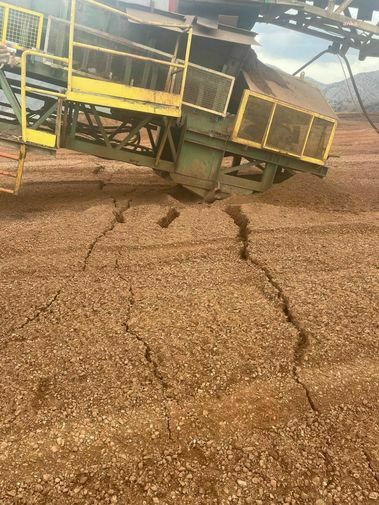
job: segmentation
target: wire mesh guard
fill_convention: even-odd
[[[234,133],[233,138],[238,142],[282,152],[302,158],[311,158],[321,162],[325,160],[334,126],[334,122],[294,108],[266,99],[251,94],[248,98],[245,109],[240,112],[242,119],[238,131]]]
[[[220,115],[225,115],[228,107],[234,82],[234,77],[222,73],[216,72],[210,69],[193,64],[189,64],[184,94],[183,103],[188,106],[211,112]]]
[[[41,25],[41,17],[32,13],[16,10],[18,9],[9,8],[8,18],[7,22],[5,40],[22,48],[38,48]],[[1,7],[1,26],[3,25],[4,11],[5,7]],[[2,37],[4,38],[3,34],[2,32]]]

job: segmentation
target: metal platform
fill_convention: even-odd
[[[303,81],[271,69],[258,61],[252,48],[255,34],[232,26],[219,25],[211,29],[199,18],[131,6],[122,11],[93,0],[72,0],[64,17],[56,17],[56,6],[43,3],[43,11],[38,13],[13,5],[4,4],[3,34],[7,45],[16,48],[17,53],[0,72],[0,82],[3,94],[0,112],[0,137],[13,139],[26,148],[44,148],[49,152],[62,147],[97,156],[152,168],[156,172],[204,197],[213,192],[223,195],[233,192],[244,194],[265,191],[274,183],[297,172],[305,172],[323,177],[327,174],[326,163],[336,127],[336,117],[319,91]]]

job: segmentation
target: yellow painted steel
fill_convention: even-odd
[[[333,118],[323,115],[314,112],[288,103],[260,93],[254,92],[249,90],[245,90],[237,115],[231,139],[234,142],[248,146],[264,149],[292,156],[304,161],[316,164],[325,163],[329,155],[334,138],[337,125],[337,120]],[[311,120],[307,131],[307,135],[303,146],[301,155],[269,146],[267,146],[267,141],[271,128],[274,115],[277,105],[281,105],[293,110],[305,113],[310,116]],[[239,137],[239,133],[245,113],[248,101],[250,96],[254,96],[262,100],[273,103],[273,107],[271,112],[269,121],[261,144]],[[326,149],[324,153],[323,158],[319,159],[306,156],[304,154],[311,130],[311,128],[315,118],[324,119],[333,125]]]
[[[10,11],[18,12],[22,13],[31,17],[38,18],[38,25],[36,37],[36,44],[32,47],[35,49],[40,49],[41,42],[43,29],[43,24],[44,16],[39,12],[27,9],[0,1],[0,8],[3,8],[3,15],[2,36],[1,43],[4,44],[7,42],[7,34],[10,23],[9,16]],[[27,49],[33,49],[30,47],[25,47],[21,45],[15,43],[14,46],[15,48],[20,50]]]
[[[184,96],[185,90],[186,80],[187,78],[189,61],[192,42],[193,34],[193,30],[191,26],[188,32],[188,37],[186,50],[183,75],[182,82],[182,84],[180,94],[181,99],[182,101]]]
[[[304,153],[306,149],[309,138],[311,132],[315,117],[313,116],[312,116],[309,123],[307,132],[302,151],[301,156],[304,156]]]
[[[2,41],[1,41],[3,45],[6,43],[6,38],[8,25],[9,15],[9,8],[5,3],[4,5],[0,5],[3,9],[3,16],[2,35]]]
[[[68,79],[67,88],[68,92],[72,90],[73,67],[74,45],[75,26],[76,16],[76,0],[71,0],[70,23],[69,35],[68,58]]]
[[[83,93],[82,92],[68,91],[66,96],[66,100],[82,103],[90,104],[105,107],[115,108],[128,110],[171,117],[181,117],[181,109],[173,106],[156,104],[152,102],[143,102],[135,100],[130,100],[123,98],[114,98],[103,95],[98,95]]]
[[[38,145],[50,148],[56,148],[56,142],[57,136],[54,134],[48,132],[42,131],[26,128],[24,134],[23,138],[24,142]]]
[[[106,107],[113,107],[180,118],[188,67],[192,38],[192,25],[154,23],[130,16],[124,12],[93,0],[81,0],[82,2],[90,4],[107,11],[126,17],[130,20],[138,23],[162,27],[169,27],[179,29],[183,32],[187,32],[187,39],[186,56],[184,62],[168,61],[143,56],[78,42],[75,41],[75,29],[77,0],[71,0],[71,6],[69,40],[68,71],[67,99]],[[73,66],[75,47],[87,49],[100,52],[166,66],[170,69],[169,73],[174,75],[173,69],[183,70],[183,76],[180,90],[178,94],[171,93],[157,91],[104,81],[99,79],[81,78],[75,76]]]

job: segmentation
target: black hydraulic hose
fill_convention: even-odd
[[[346,65],[352,82],[355,93],[362,111],[367,120],[374,130],[379,134],[379,129],[371,119],[363,102],[357,85],[352,70],[351,66],[346,55],[336,51],[329,47],[329,48],[321,52],[314,57],[300,68],[294,73],[291,75],[295,76],[306,68],[311,64],[322,56],[327,53],[336,54],[344,59]]]
[[[363,102],[358,88],[353,74],[351,66],[345,54],[340,54],[340,55],[344,60],[348,70],[353,86],[355,92],[360,106],[363,113],[369,123],[375,131],[379,134],[379,129],[372,120],[367,111]]]
[[[305,64],[294,73],[291,75],[295,76],[305,69],[306,68],[315,61],[321,57],[325,54],[331,52],[329,51],[331,50],[328,49],[324,50],[318,54],[313,58]]]

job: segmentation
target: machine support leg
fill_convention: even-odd
[[[266,163],[265,168],[263,172],[261,182],[260,180],[261,187],[260,191],[265,191],[270,188],[273,184],[274,180],[278,167],[276,164],[270,163]]]

